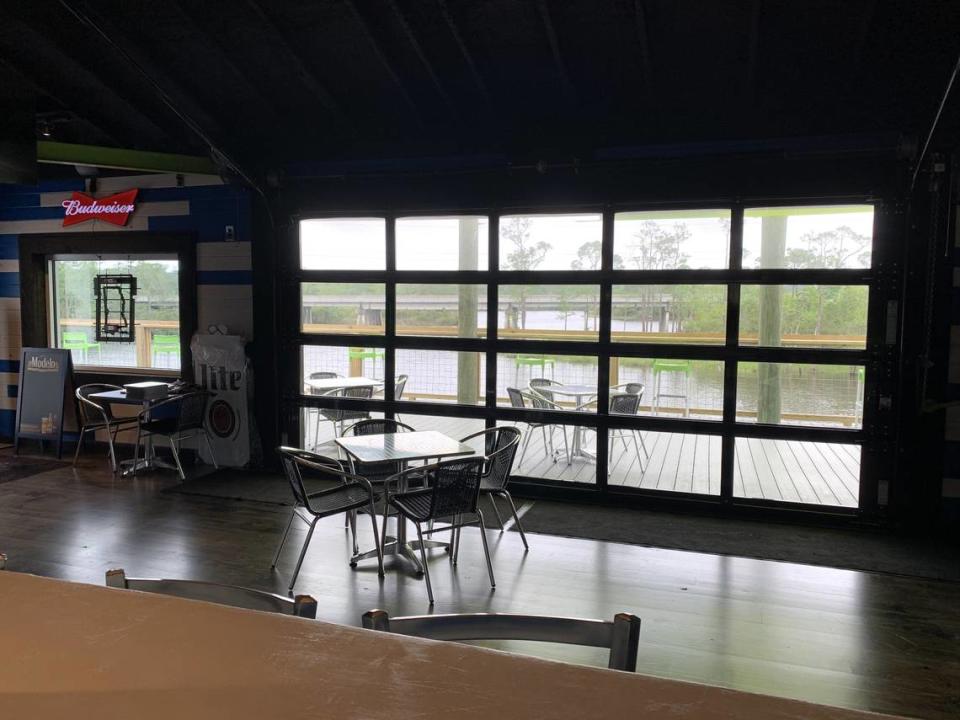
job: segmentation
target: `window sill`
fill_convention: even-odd
[[[75,365],[73,370],[77,373],[85,373],[101,375],[113,375],[180,378],[181,370],[155,368],[124,367],[110,366],[79,365]]]

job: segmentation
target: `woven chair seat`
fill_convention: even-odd
[[[363,487],[356,485],[350,485],[308,495],[311,507],[316,512],[325,515],[367,506],[369,502],[369,495]]]
[[[429,519],[432,502],[432,490],[428,488],[397,495],[393,495],[390,499],[392,504],[399,509],[402,514],[415,521],[422,522]]]

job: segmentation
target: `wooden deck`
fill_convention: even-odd
[[[860,453],[858,446],[813,442],[739,438],[736,444],[734,471],[734,495],[738,497],[856,508],[858,504]],[[616,438],[610,470],[609,484],[655,490],[720,495],[721,438],[717,436],[656,432],[643,432],[643,440],[648,456],[643,456],[642,470],[632,438]],[[576,458],[568,465],[563,457],[563,439],[559,427],[554,431],[553,446],[561,455],[557,462],[545,449],[541,431],[535,430],[521,463],[519,453],[513,470],[518,474],[560,481],[592,484],[596,482],[596,464],[586,459]],[[462,437],[483,428],[481,420],[407,415],[401,418],[418,429],[437,430],[453,437]],[[320,422],[320,443],[333,439],[330,422]],[[595,434],[587,430],[584,434],[584,448],[593,454],[596,445]],[[312,441],[314,426],[311,416],[307,435]],[[572,431],[567,428],[567,441],[572,442]]]

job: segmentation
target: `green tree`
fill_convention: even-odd
[[[501,225],[501,239],[507,241],[512,248],[507,255],[506,262],[508,269],[520,271],[528,271],[536,269],[544,260],[552,245],[544,241],[540,241],[531,244],[530,240],[531,218],[525,217],[513,217],[504,220]],[[520,326],[525,329],[526,323],[526,300],[528,292],[525,286],[521,286],[519,292],[519,306]]]

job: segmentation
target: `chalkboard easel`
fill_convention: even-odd
[[[62,455],[63,436],[65,425],[74,429],[77,424],[72,358],[69,350],[44,348],[23,348],[21,356],[14,450],[18,453],[21,439],[41,440],[41,449],[45,441],[55,441],[58,460]]]

